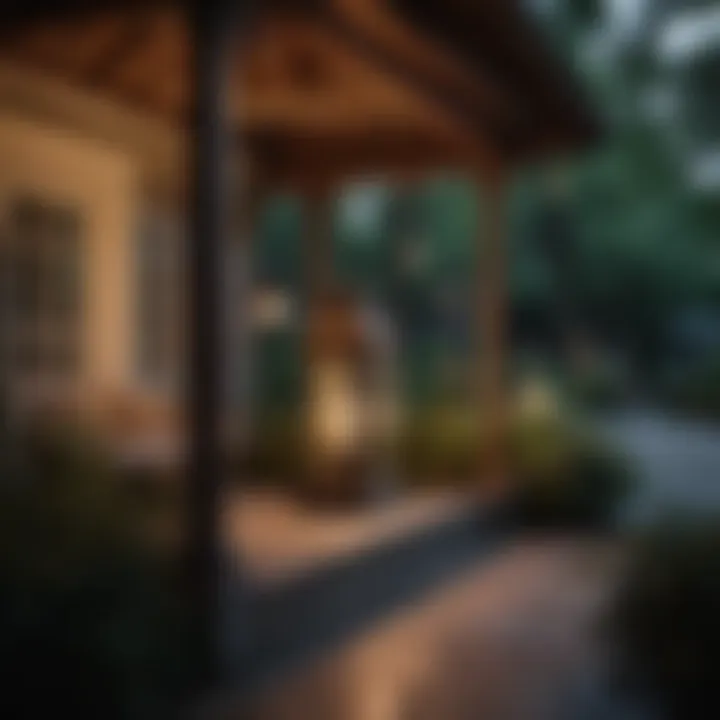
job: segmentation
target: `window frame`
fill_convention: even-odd
[[[87,325],[87,266],[89,256],[87,242],[87,218],[79,205],[30,188],[21,188],[5,194],[0,203],[0,287],[2,310],[0,321],[0,365],[9,382],[22,385],[28,383],[37,388],[74,386],[85,373],[87,358],[85,336]],[[34,309],[21,308],[17,296],[18,266],[23,260],[21,250],[31,240],[18,238],[17,215],[24,206],[32,208],[40,222],[50,227],[61,220],[71,223],[73,227],[63,239],[71,238],[73,249],[70,275],[64,277],[54,270],[63,251],[58,249],[64,242],[56,244],[55,230],[42,230],[35,248],[24,259],[39,279],[37,305]],[[18,360],[24,342],[36,347],[29,353],[36,355],[33,368]],[[64,295],[72,296],[61,318],[56,309],[66,304]],[[19,326],[27,337],[23,339],[18,333]],[[58,361],[64,354],[66,361]]]

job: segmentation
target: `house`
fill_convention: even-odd
[[[174,446],[181,435],[184,330],[196,328],[184,314],[183,258],[187,180],[185,117],[193,104],[188,61],[193,44],[183,14],[173,2],[121,3],[111,1],[92,3],[9,3],[0,52],[0,233],[2,237],[2,364],[5,382],[16,409],[73,410],[133,453]],[[483,273],[488,273],[488,309],[484,319],[494,361],[483,364],[487,387],[499,387],[502,364],[502,196],[510,173],[521,164],[579,147],[595,137],[596,127],[562,71],[553,64],[515,2],[337,0],[321,3],[286,2],[267,2],[258,16],[240,21],[252,28],[238,48],[228,50],[229,99],[227,117],[239,135],[225,146],[235,178],[245,178],[249,206],[237,191],[233,204],[246,221],[269,191],[281,187],[299,191],[306,199],[310,280],[316,288],[327,280],[327,207],[343,179],[384,175],[404,183],[439,169],[471,174],[490,197]],[[247,406],[247,323],[233,311],[226,327],[228,379],[226,408]],[[250,307],[245,272],[249,229],[241,220],[229,223],[227,254],[228,308]]]
[[[574,150],[595,139],[598,129],[563,71],[552,62],[515,0],[272,0],[256,4],[232,0],[7,0],[0,11],[0,203],[3,259],[2,352],[4,382],[18,409],[79,413],[125,454],[176,455],[186,437],[188,602],[198,689],[212,687],[219,671],[219,506],[223,476],[220,437],[229,417],[247,429],[250,294],[246,260],[253,218],[268,191],[288,188],[303,195],[305,214],[310,328],[322,311],[316,301],[332,283],[330,212],[342,181],[383,175],[403,184],[441,169],[473,177],[483,209],[479,276],[483,352],[477,363],[481,402],[494,421],[495,459],[490,480],[507,488],[502,458],[505,419],[506,197],[510,177],[522,165]]]
[[[6,63],[0,70],[0,231],[3,241],[3,366],[12,401],[24,409],[69,407],[120,431],[132,412],[162,415],[172,402],[178,371],[177,342],[179,277],[170,264],[178,259],[180,232],[177,212],[169,199],[174,183],[164,181],[178,175],[178,133],[149,117],[135,113],[45,74]]]

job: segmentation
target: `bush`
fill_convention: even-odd
[[[100,449],[87,434],[73,430],[43,427],[12,438],[13,452],[2,453],[7,462],[0,485],[0,633],[3,639],[0,660],[4,688],[0,698],[0,714],[4,717],[40,717],[51,708],[73,717],[132,718],[171,716],[171,705],[184,674],[182,613],[175,593],[172,560],[150,542],[148,516]]]
[[[510,432],[508,453],[512,475],[519,488],[518,508],[524,521],[537,525],[605,526],[611,523],[618,507],[629,489],[630,471],[624,460],[570,418],[563,420],[561,411],[553,406],[550,412],[516,413]],[[397,444],[399,472],[406,482],[418,484],[478,485],[490,458],[490,437],[478,411],[467,405],[439,407],[415,412],[406,419]],[[300,423],[289,413],[270,416],[258,425],[250,466],[253,478],[270,478],[301,487],[303,462]]]
[[[536,527],[610,528],[623,501],[631,489],[632,474],[628,461],[571,418],[551,413],[525,417],[516,415],[510,428],[507,451],[510,475],[517,487],[516,506],[519,518],[523,523]],[[490,454],[490,435],[483,430],[480,418],[469,409],[445,409],[411,418],[401,443],[401,469],[412,482],[476,484],[482,476]]]
[[[516,498],[519,519],[525,524],[538,527],[609,529],[614,524],[620,505],[630,490],[631,476],[629,467],[623,458],[591,434],[577,425],[558,419],[519,422],[512,430],[510,443],[511,471],[518,488]]]
[[[475,482],[482,464],[483,444],[479,419],[477,414],[466,408],[438,408],[416,413],[408,418],[400,436],[398,445],[400,471],[410,480],[416,482],[454,483]]]
[[[667,393],[672,406],[684,412],[701,417],[712,419],[720,419],[720,357],[712,357],[690,368],[680,376],[671,382]]]
[[[617,666],[624,680],[659,704],[670,720],[693,720],[720,716],[720,697],[717,692],[720,679],[720,518],[669,522],[654,528],[639,543],[610,615],[608,626],[618,652]]]
[[[606,410],[616,408],[628,399],[628,390],[627,383],[618,369],[609,364],[605,364],[579,374],[570,380],[568,390],[569,394],[580,406],[593,410]]]

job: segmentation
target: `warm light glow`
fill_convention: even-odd
[[[352,368],[341,363],[321,364],[316,368],[311,383],[311,421],[313,428],[313,435],[323,452],[334,454],[346,453],[354,447],[359,437],[362,414],[357,389],[353,380]]]
[[[289,324],[293,315],[293,305],[292,298],[286,293],[280,290],[266,289],[258,292],[255,297],[254,310],[254,316],[256,324],[261,328],[268,329],[283,327]]]
[[[541,378],[536,377],[530,379],[523,384],[518,393],[517,402],[519,412],[521,416],[530,419],[540,419],[554,417],[558,412],[558,406],[555,394],[549,384]]]

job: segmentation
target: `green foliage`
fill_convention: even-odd
[[[569,380],[567,391],[571,399],[581,407],[588,410],[607,410],[619,407],[629,399],[629,390],[626,376],[619,368],[608,362],[601,362],[592,367],[578,373]]]
[[[697,141],[713,143],[720,135],[720,105],[717,100],[716,89],[720,80],[720,53],[715,48],[713,52],[703,53],[690,67],[685,70],[683,78],[688,96],[692,98],[686,113],[688,130]]]
[[[689,302],[718,306],[720,275],[714,260],[720,229],[715,187],[702,192],[692,185],[690,170],[695,159],[717,145],[719,114],[714,89],[718,72],[718,51],[705,52],[685,63],[664,62],[658,52],[658,40],[679,8],[712,6],[710,2],[645,2],[633,37],[627,42],[613,42],[609,26],[610,13],[599,12],[597,2],[555,2],[545,18],[548,33],[568,51],[598,115],[604,118],[605,135],[600,146],[566,169],[569,191],[565,199],[577,255],[573,274],[576,303],[595,332],[628,350],[640,375],[654,372],[666,345],[663,321],[675,309]],[[543,210],[531,205],[517,211],[529,215],[521,261],[525,263],[540,239],[533,228]],[[654,116],[648,113],[649,89],[671,99],[675,106]],[[606,31],[593,39],[604,46],[604,54],[589,53],[587,29],[593,25]],[[552,307],[553,282],[535,291],[534,302]],[[542,181],[532,191],[542,207],[545,189]]]
[[[302,226],[303,220],[302,207],[295,198],[281,196],[269,203],[261,217],[259,239],[254,246],[255,254],[254,263],[260,277],[278,284],[300,287],[303,280],[303,257]]]
[[[646,694],[660,706],[669,720],[698,720],[720,715],[720,704],[717,689],[720,678],[720,562],[720,518],[688,518],[666,521],[654,528],[639,541],[626,576],[608,618],[607,628],[617,647],[620,676]]]
[[[12,438],[13,448],[5,448],[0,497],[0,632],[3,638],[0,665],[4,680],[0,703],[2,717],[39,717],[51,709],[75,717],[132,718],[171,717],[171,704],[184,677],[182,614],[173,587],[173,565],[162,549],[151,542],[148,514],[87,435],[69,429],[43,428]]]
[[[666,391],[672,406],[686,413],[715,420],[720,419],[720,356],[714,355],[698,362],[687,368],[680,377],[670,382],[670,386]]]
[[[279,330],[264,333],[258,337],[256,347],[257,376],[256,381],[256,398],[261,407],[269,412],[275,412],[296,407],[303,395],[302,339],[298,333]]]
[[[436,484],[477,482],[483,458],[483,445],[481,424],[477,413],[467,408],[437,406],[416,410],[406,418],[399,444],[399,461],[401,472],[412,482]]]
[[[475,272],[479,221],[478,192],[470,183],[446,178],[440,178],[425,186],[420,197],[424,231],[429,238],[431,262],[429,282],[434,283],[446,281],[457,283],[472,281]]]
[[[618,512],[632,485],[632,474],[626,460],[591,434],[574,423],[558,418],[519,422],[514,429],[511,442],[513,474],[518,484],[517,507],[521,522],[532,527],[551,528],[609,529],[614,525]]]
[[[523,521],[533,525],[555,527],[577,526],[597,528],[610,525],[631,484],[630,468],[625,460],[570,418],[564,420],[554,414],[539,418],[516,417],[512,424],[508,449],[511,476],[518,489],[518,508]],[[488,429],[476,409],[469,406],[444,406],[436,404],[407,413],[396,445],[398,469],[404,481],[414,485],[473,486],[483,477],[492,451],[491,439]],[[298,418],[286,412],[269,415],[258,425],[251,461],[252,477],[298,486],[302,484],[303,446]]]
[[[621,503],[631,487],[631,471],[625,460],[587,431],[580,429],[576,423],[555,418],[529,419],[517,417],[512,425],[508,450],[510,475],[518,488],[517,507],[522,522],[535,526],[600,528],[610,526]],[[476,414],[471,409],[437,408],[433,411],[411,417],[401,440],[401,469],[413,482],[476,484],[490,455],[490,436]]]

